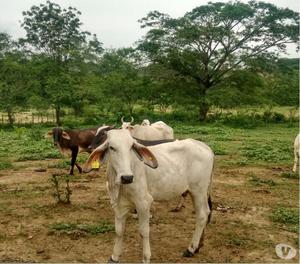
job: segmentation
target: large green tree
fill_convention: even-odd
[[[156,11],[150,13],[144,18],[140,20],[142,27],[150,28],[143,39],[139,42],[138,49],[154,62],[160,63],[176,71],[181,75],[193,79],[197,85],[197,93],[191,96],[198,97],[199,113],[199,120],[205,120],[211,103],[207,99],[207,92],[229,77],[235,70],[246,67],[248,60],[257,56],[267,55],[276,52],[285,52],[287,43],[299,43],[299,13],[286,8],[279,8],[269,3],[252,1],[245,3],[235,1],[226,3],[222,2],[209,3],[196,8],[179,18],[174,18]]]
[[[72,99],[76,99],[80,91],[77,90],[80,86],[82,79],[82,65],[86,63],[95,61],[95,56],[103,51],[101,45],[95,35],[92,40],[88,41],[88,37],[90,33],[81,30],[80,13],[76,8],[70,7],[63,9],[57,4],[47,1],[46,4],[41,4],[38,6],[32,6],[30,10],[23,12],[24,19],[22,25],[26,32],[26,37],[22,42],[27,44],[33,53],[37,55],[35,59],[40,59],[36,64],[40,67],[36,72],[39,74],[38,79],[40,79],[40,93],[45,101],[55,109],[56,113],[56,122],[59,126],[61,122],[60,118],[61,112],[62,105],[71,105]]]
[[[14,123],[14,117],[15,111],[18,107],[26,104],[28,94],[27,89],[25,73],[26,69],[26,59],[23,53],[18,49],[17,42],[11,39],[11,37],[5,33],[0,33],[0,108],[7,113],[10,125]]]

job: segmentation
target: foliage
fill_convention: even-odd
[[[284,51],[287,43],[296,43],[299,39],[298,31],[299,25],[299,14],[291,10],[280,8],[268,3],[251,1],[247,3],[237,1],[225,3],[218,2],[200,6],[187,13],[182,17],[176,19],[157,11],[150,12],[147,16],[141,19],[142,27],[150,28],[145,37],[139,44],[138,49],[150,59],[178,72],[178,74],[191,78],[197,83],[198,89],[197,97],[198,99],[200,120],[205,120],[210,104],[206,97],[207,91],[231,76],[234,69],[241,68],[249,59],[263,54],[268,55],[271,48],[278,51]]]
[[[10,36],[4,33],[0,33],[0,92],[1,96],[0,105],[0,109],[6,112],[8,116],[11,126],[14,122],[14,113],[17,107],[26,105],[27,98],[26,79],[25,77],[26,73],[25,66],[26,60],[24,55],[18,50],[17,43],[12,40]]]
[[[150,12],[146,18],[141,19],[142,26],[149,29],[144,39],[139,42],[137,48],[128,48],[103,50],[102,45],[96,36],[82,30],[81,13],[73,7],[63,8],[57,4],[48,1],[39,5],[34,5],[28,10],[23,12],[22,26],[26,32],[25,39],[13,40],[9,35],[0,32],[0,110],[7,115],[11,124],[15,121],[15,113],[19,111],[46,111],[50,108],[54,108],[56,113],[56,124],[71,128],[102,123],[119,123],[121,116],[133,116],[138,122],[146,118],[155,121],[160,119],[169,122],[193,122],[198,119],[241,128],[253,128],[272,123],[297,122],[299,71],[298,59],[279,58],[277,52],[284,52],[286,43],[298,41],[298,13],[263,2],[242,3],[238,1],[223,3],[209,3],[196,8],[176,19],[158,12]],[[295,110],[288,116],[272,110],[277,106],[293,106]],[[265,112],[245,111],[240,109],[251,106],[259,108],[265,107]],[[31,139],[42,137],[36,129]]]
[[[70,204],[71,202],[70,197],[71,199],[72,192],[69,185],[70,179],[70,175],[68,175],[53,173],[51,178],[51,182],[54,190],[53,195],[57,201],[57,203]],[[66,184],[66,187],[61,190],[61,183],[63,180]]]
[[[81,65],[85,66],[84,60],[91,63],[95,61],[97,56],[102,50],[101,44],[94,35],[93,40],[87,41],[87,37],[89,33],[80,29],[81,23],[79,18],[80,12],[75,8],[70,7],[67,9],[63,9],[57,4],[47,1],[46,4],[41,4],[38,6],[32,6],[30,10],[23,12],[24,20],[22,25],[26,32],[26,39],[21,40],[21,44],[27,43],[33,47],[33,51],[36,55],[34,68],[36,76],[39,81],[38,88],[38,95],[42,97],[48,104],[55,108],[56,114],[56,123],[60,125],[61,106],[66,105],[70,105],[73,99],[78,99],[78,103],[75,107],[81,108],[83,103],[83,99],[89,89],[81,89],[80,84],[84,83],[83,78],[85,72],[81,67]],[[36,97],[34,101],[38,101]]]

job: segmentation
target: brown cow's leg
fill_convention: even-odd
[[[75,162],[75,166],[76,166],[80,174],[82,173],[82,169],[80,165]]]
[[[76,160],[78,153],[78,148],[77,146],[71,149],[72,152],[71,165],[70,173],[68,174],[73,175],[74,173],[74,166],[76,162]]]

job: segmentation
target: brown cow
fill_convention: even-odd
[[[57,146],[62,154],[67,154],[71,156],[71,164],[70,175],[74,175],[74,166],[76,166],[81,174],[83,169],[76,163],[77,156],[79,152],[86,152],[91,153],[92,150],[89,147],[95,136],[97,130],[101,130],[108,131],[114,127],[108,126],[102,126],[88,129],[64,130],[58,127],[52,129],[52,131],[48,132],[48,136],[53,136],[54,145]]]

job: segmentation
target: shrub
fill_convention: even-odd
[[[64,128],[69,129],[73,129],[81,127],[84,123],[84,122],[83,118],[79,117],[69,116],[65,118],[64,118],[62,122],[64,127]]]
[[[27,133],[30,139],[35,141],[39,141],[43,139],[44,137],[44,133],[45,135],[44,131],[41,126],[33,126],[32,128],[27,130]]]
[[[14,129],[16,133],[16,135],[18,140],[20,139],[25,135],[26,129],[25,127],[14,127]]]

